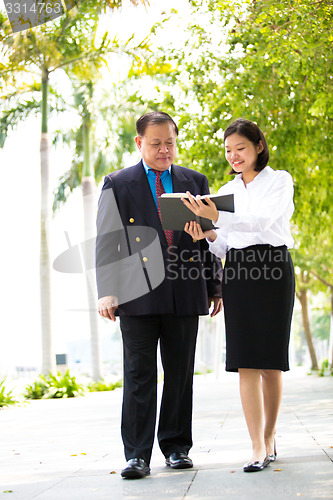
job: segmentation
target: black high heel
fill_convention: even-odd
[[[276,445],[276,441],[274,438],[274,452],[273,454],[269,454],[268,457],[269,461],[272,462],[276,461],[277,457]]]

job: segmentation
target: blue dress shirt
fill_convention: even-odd
[[[156,175],[143,159],[142,158],[143,165],[145,169],[151,190],[156,206],[157,208],[157,202],[156,191],[155,187]],[[171,172],[171,166],[161,174],[161,181],[163,186],[166,193],[172,193],[173,191],[172,179]]]

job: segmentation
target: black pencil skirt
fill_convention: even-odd
[[[285,371],[289,370],[288,352],[292,314],[294,304],[295,286],[294,270],[290,254],[286,246],[275,247],[267,244],[250,246],[242,249],[230,249],[227,253],[223,275],[223,296],[226,332],[226,370],[236,372],[239,368],[270,369]]]

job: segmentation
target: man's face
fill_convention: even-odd
[[[147,126],[144,135],[135,137],[135,141],[140,152],[147,165],[151,168],[156,170],[163,171],[169,168],[172,164],[175,158],[177,151],[176,141],[177,137],[173,124],[170,121],[159,124],[152,124]]]

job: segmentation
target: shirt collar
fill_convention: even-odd
[[[256,182],[260,179],[265,177],[275,171],[268,165],[266,167],[259,172],[253,180],[248,184],[253,184],[251,183]],[[242,178],[242,174],[237,174],[234,180],[237,182],[243,181]]]
[[[147,175],[148,175],[149,171],[153,170],[147,165],[147,164],[143,158],[142,157],[142,162]],[[165,171],[163,172],[168,172],[171,176],[171,166]]]

